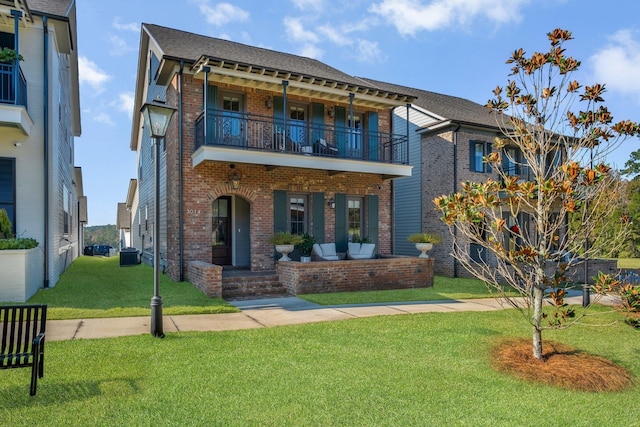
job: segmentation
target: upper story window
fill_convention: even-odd
[[[470,143],[470,172],[491,173],[491,168],[489,164],[484,162],[483,158],[491,153],[491,143],[486,142],[482,141],[475,141],[471,140]]]
[[[516,147],[505,147],[503,151],[502,160],[502,169],[505,174],[509,176],[517,176],[521,174],[522,154],[520,150]]]

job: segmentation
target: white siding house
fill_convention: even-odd
[[[27,301],[39,288],[55,286],[64,271],[78,255],[82,247],[82,228],[86,218],[86,201],[82,188],[82,170],[74,166],[74,138],[81,133],[78,78],[75,0],[22,0],[13,2],[0,2],[0,46],[16,50],[23,60],[0,64],[0,207],[8,211],[16,236],[35,238],[38,242],[38,259],[30,272],[15,280],[4,277],[0,282],[0,301]]]

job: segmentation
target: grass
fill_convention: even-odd
[[[640,269],[640,258],[619,258],[617,263],[617,267],[620,269]]]
[[[153,268],[143,264],[125,267],[119,267],[119,257],[88,257],[84,256],[76,259],[62,276],[55,287],[41,290],[30,299],[28,303],[46,303],[48,307],[47,318],[52,320],[57,319],[74,319],[135,316],[148,316],[150,312],[150,301],[153,294]],[[164,275],[160,275],[159,287],[163,302],[163,313],[168,315],[237,312],[237,309],[219,298],[209,298],[188,282],[175,282]]]
[[[0,371],[0,418],[4,425],[44,425],[51,426],[92,425],[289,426],[424,426],[428,425],[517,426],[625,426],[638,425],[638,388],[612,393],[592,393],[572,391],[524,381],[491,368],[490,353],[494,345],[507,337],[529,337],[529,328],[514,311],[441,313],[377,317],[253,330],[206,333],[169,333],[163,341],[148,335],[107,339],[47,342],[45,376],[38,382],[38,393],[33,399],[28,395],[29,369]],[[628,369],[636,378],[640,373],[640,341],[634,329],[620,323],[605,329],[579,325],[562,332],[545,333],[545,338],[608,358]],[[602,315],[598,322],[613,321],[615,314]]]
[[[358,304],[393,302],[428,301],[454,299],[471,299],[495,297],[496,293],[491,293],[482,281],[475,279],[451,278],[434,276],[434,286],[430,288],[424,288],[393,290],[352,292],[330,293],[298,295],[301,298],[318,304],[325,305]]]

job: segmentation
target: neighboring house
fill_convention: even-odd
[[[118,203],[117,212],[117,227],[119,235],[119,249],[134,247],[134,242],[133,236],[141,233],[134,233],[137,229],[132,222],[132,213],[137,210],[137,179],[131,179],[129,185],[126,202],[122,203]]]
[[[443,238],[443,242],[435,246],[429,254],[435,258],[435,274],[453,277],[468,276],[450,254],[452,249],[453,239],[448,228],[440,219],[440,212],[436,211],[433,198],[459,191],[460,183],[467,181],[485,182],[488,177],[499,179],[498,173],[482,161],[482,157],[490,153],[494,138],[502,134],[493,115],[484,106],[465,99],[368,79],[362,79],[382,90],[406,93],[415,97],[409,112],[408,125],[410,129],[409,150],[410,163],[413,167],[412,177],[393,181],[394,229],[394,254],[415,255],[417,251],[414,244],[407,241],[409,234],[422,231],[439,233]],[[502,169],[510,175],[516,175],[526,178],[528,171],[526,167],[508,162],[509,158],[519,160],[521,156],[517,147],[507,147],[510,156],[503,156]],[[393,126],[397,128],[407,125],[407,108],[395,108]],[[471,249],[471,253],[484,258],[484,251],[480,246]],[[505,214],[505,219],[509,222],[514,220]],[[526,223],[526,218],[520,218],[520,224]]]
[[[0,283],[0,301],[25,301],[40,288],[55,286],[61,274],[77,256],[83,244],[83,226],[86,221],[86,199],[83,194],[81,169],[74,167],[74,138],[81,134],[77,54],[76,10],[74,0],[18,0],[0,2],[0,46],[14,49],[23,60],[0,64],[0,208],[7,210],[17,237],[31,237],[40,242],[34,259],[28,262],[28,273],[19,270],[3,271]]]
[[[338,252],[346,252],[348,241],[365,236],[375,243],[377,254],[392,254],[391,178],[411,176],[411,167],[408,163],[406,126],[395,130],[392,125],[392,109],[408,106],[414,98],[403,91],[383,90],[312,59],[144,23],[141,35],[131,142],[131,149],[137,153],[138,171],[135,201],[130,201],[132,245],[151,256],[153,227],[159,226],[161,256],[168,275],[175,280],[186,279],[188,262],[200,261],[257,272],[274,270],[276,253],[268,240],[274,231],[309,232],[320,242],[335,242]],[[144,103],[159,98],[177,109],[161,147],[159,159],[154,158],[152,142],[138,112]],[[160,224],[153,224],[154,194],[153,164],[160,161]]]

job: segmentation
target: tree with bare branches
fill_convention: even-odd
[[[568,269],[599,250],[594,244],[606,244],[607,239],[599,238],[597,225],[609,220],[620,210],[614,209],[622,195],[615,172],[606,163],[607,156],[624,141],[639,134],[639,124],[627,120],[615,122],[604,103],[605,86],[598,83],[585,87],[572,77],[580,67],[580,61],[566,55],[564,44],[573,38],[569,31],[557,29],[547,34],[550,44],[548,52],[535,52],[529,56],[521,49],[516,50],[506,62],[512,66],[506,87],[497,86],[486,106],[495,115],[502,134],[493,143],[491,153],[482,159],[494,170],[493,178],[482,182],[465,182],[458,193],[437,197],[434,201],[454,236],[453,255],[467,270],[499,292],[501,297],[518,309],[531,324],[533,332],[532,342],[534,358],[543,360],[542,332],[547,329],[566,328],[580,317],[564,302],[565,292],[562,286]],[[568,233],[569,220],[578,220],[581,224],[579,233]],[[504,289],[517,290],[517,297]],[[625,232],[625,226],[617,228],[621,234]]]

